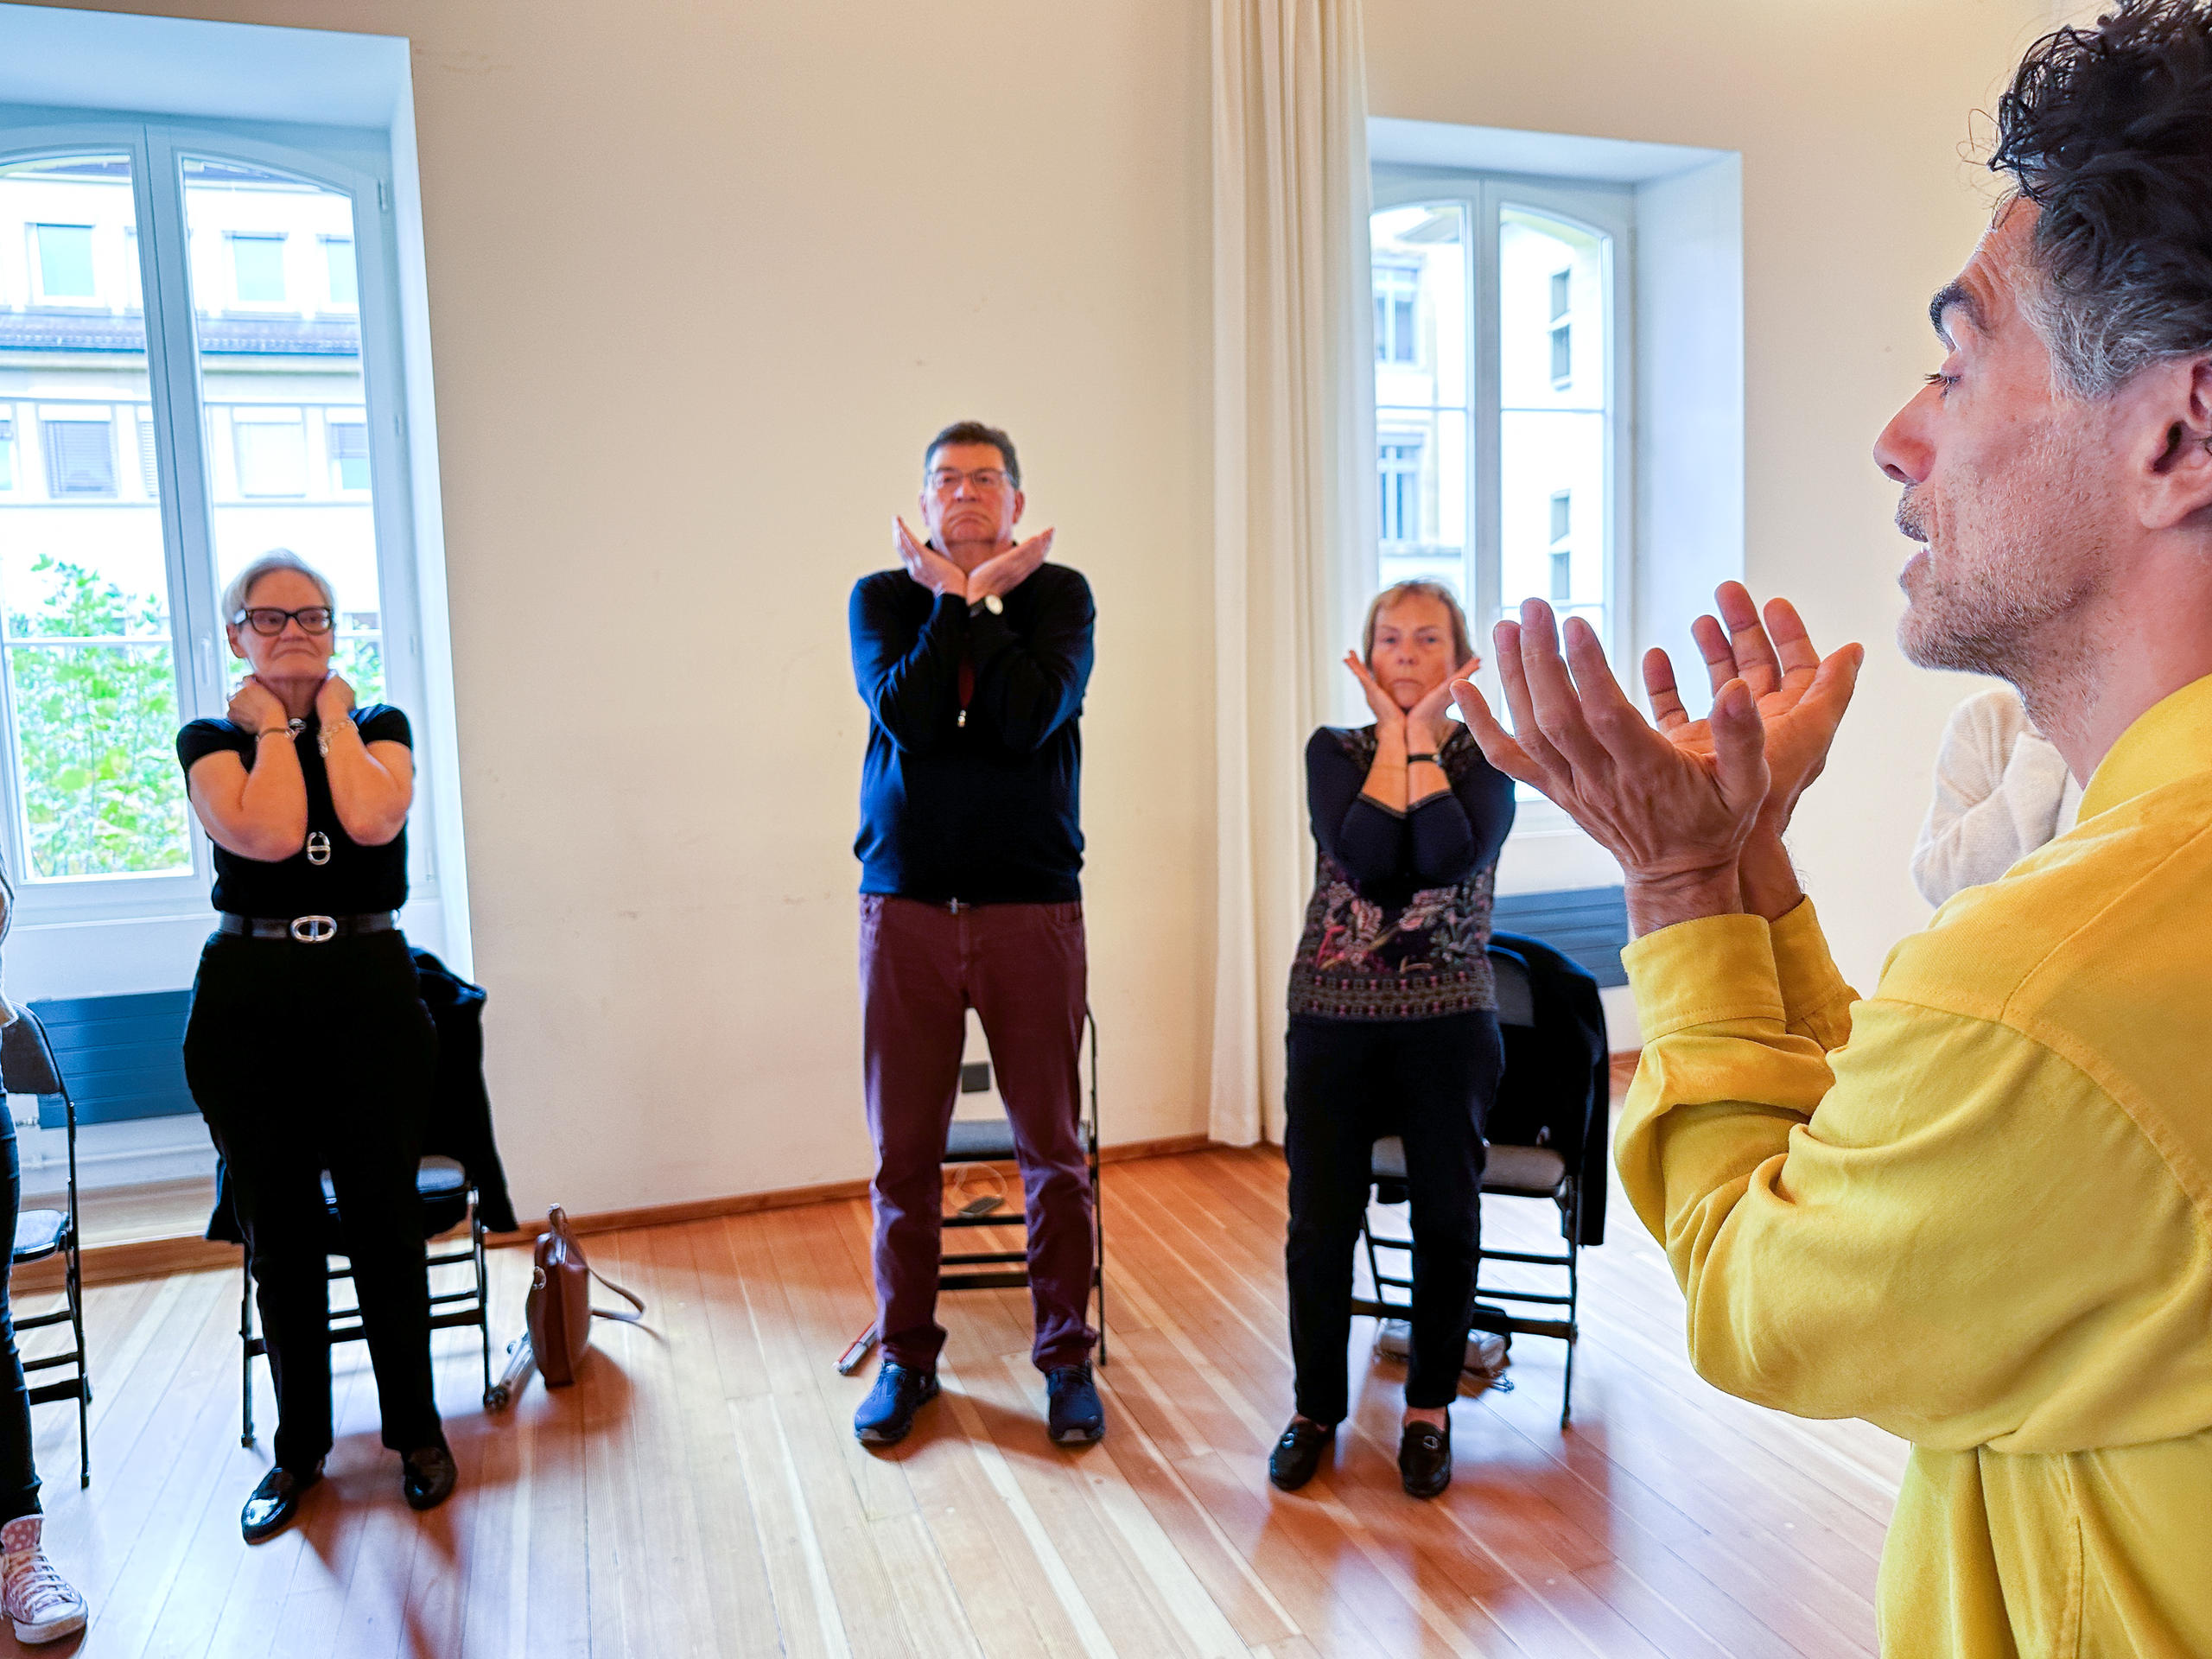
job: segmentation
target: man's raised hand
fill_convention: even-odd
[[[1820,774],[1864,660],[1863,646],[1849,643],[1822,658],[1794,606],[1781,597],[1768,601],[1763,614],[1743,584],[1731,582],[1715,591],[1719,616],[1700,615],[1692,626],[1713,691],[1738,678],[1751,690],[1761,715],[1770,780],[1757,826],[1763,832],[1780,836],[1804,791]],[[1642,667],[1647,692],[1658,728],[1680,747],[1709,751],[1713,741],[1709,721],[1687,716],[1670,658],[1656,646],[1645,654]]]
[[[947,593],[966,596],[968,575],[949,558],[915,537],[900,518],[894,517],[894,546],[903,567],[914,581],[941,597]]]
[[[1050,529],[979,564],[967,575],[967,597],[971,604],[994,594],[1002,596],[1011,592],[1036,571],[1049,555],[1056,531]]]
[[[1582,618],[1568,620],[1564,657],[1551,607],[1539,599],[1523,603],[1520,622],[1499,622],[1493,637],[1515,734],[1507,734],[1471,681],[1455,681],[1452,693],[1490,764],[1546,794],[1619,861],[1628,880],[1631,921],[1638,933],[1694,917],[1739,911],[1737,860],[1767,794],[1769,778],[1759,713],[1749,685],[1732,678],[1717,692],[1708,725],[1713,741],[1702,750],[1674,744],[1635,709],[1614,678],[1594,632]]]

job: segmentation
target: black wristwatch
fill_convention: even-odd
[[[968,608],[971,619],[978,617],[986,612],[995,616],[1001,614],[1004,607],[1001,601],[997,594],[988,594],[980,600],[970,603]]]
[[[1433,752],[1426,753],[1408,753],[1405,758],[1408,766],[1418,763],[1426,762],[1433,765],[1439,764],[1437,755]]]

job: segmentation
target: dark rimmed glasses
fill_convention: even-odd
[[[248,607],[237,612],[231,620],[233,625],[249,626],[256,633],[264,637],[281,635],[288,622],[296,621],[303,632],[316,636],[330,632],[334,624],[334,612],[327,606],[315,606],[288,611],[273,607]]]

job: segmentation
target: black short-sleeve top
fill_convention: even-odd
[[[320,723],[313,715],[294,741],[306,786],[308,835],[301,850],[281,861],[259,861],[214,846],[213,905],[216,911],[247,916],[285,919],[308,915],[347,916],[400,909],[407,897],[405,832],[383,846],[362,846],[347,836],[333,804],[325,764],[317,742]],[[258,746],[253,734],[225,719],[205,719],[184,725],[177,738],[178,757],[188,776],[195,762],[222,749],[235,752],[251,772]],[[374,704],[350,711],[365,744],[386,741],[412,747],[407,715],[390,705]]]

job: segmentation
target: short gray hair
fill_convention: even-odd
[[[271,550],[246,565],[223,590],[220,604],[221,621],[230,625],[245,607],[253,588],[263,577],[281,570],[296,571],[311,580],[334,615],[338,604],[334,588],[322,574],[289,549]]]

